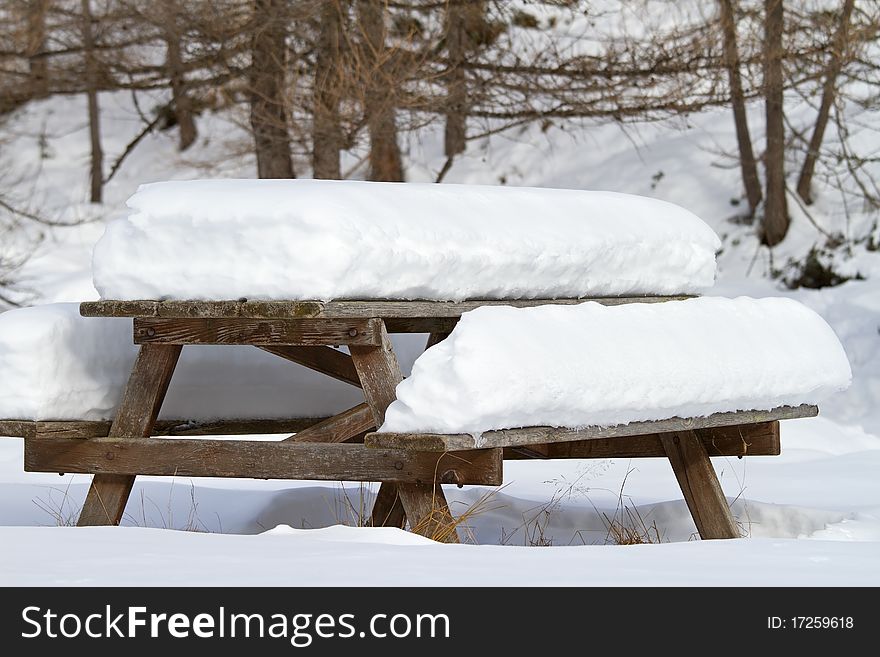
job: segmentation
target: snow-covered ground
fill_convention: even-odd
[[[726,221],[737,209],[729,201],[739,193],[738,173],[717,149],[733,149],[732,119],[722,110],[691,117],[686,130],[653,124],[628,128],[628,140],[617,127],[523,129],[473,144],[446,177],[449,182],[567,187],[639,193],[678,203],[706,220],[724,241],[714,295],[790,296],[818,312],[840,337],[854,372],[851,389],[823,403],[820,417],[782,423],[783,456],[716,460],[723,487],[749,539],[725,542],[692,542],[695,531],[668,464],[663,459],[511,462],[505,466],[506,485],[496,492],[474,487],[447,490],[455,512],[480,504],[468,522],[470,546],[438,546],[396,530],[328,527],[356,524],[370,492],[359,488],[300,482],[139,478],[122,529],[56,527],[75,518],[88,484],[88,477],[22,473],[22,441],[0,437],[0,583],[209,584],[458,584],[880,584],[880,257],[858,245],[839,268],[866,277],[834,288],[790,292],[764,274],[825,240],[813,224],[839,222],[843,211],[837,196],[823,192],[811,210],[812,221],[792,204],[794,221],[790,235],[772,256],[758,246],[751,227]],[[34,301],[78,301],[98,297],[91,283],[90,254],[107,218],[124,214],[124,201],[140,183],[170,178],[253,175],[253,161],[232,155],[245,136],[221,115],[201,118],[202,140],[184,155],[176,153],[173,133],[148,136],[106,188],[106,206],[94,209],[85,204],[87,142],[83,99],[63,98],[32,104],[11,120],[16,135],[0,155],[25,175],[18,198],[56,219],[99,218],[74,228],[48,230],[37,254],[21,271],[22,284],[35,290]],[[102,96],[106,148],[110,160],[140,128],[126,95]],[[430,181],[442,164],[442,134],[428,131],[407,145],[411,181]],[[620,517],[621,506],[637,514],[662,545],[609,546],[608,522]],[[864,234],[876,215],[854,214],[847,230]]]

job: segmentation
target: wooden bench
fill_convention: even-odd
[[[668,457],[702,538],[728,538],[740,536],[708,457],[780,454],[779,420],[817,415],[814,405],[637,423],[613,427],[572,430],[539,427],[487,432],[477,441],[472,436],[372,433],[382,422],[402,376],[388,333],[429,333],[428,347],[446,337],[463,312],[485,305],[527,306],[583,303],[586,299],[444,302],[398,301],[103,301],[82,303],[81,314],[90,317],[132,317],[134,340],[141,347],[113,422],[52,421],[46,422],[0,421],[0,433],[25,436],[25,471],[95,474],[78,525],[118,525],[137,475],[201,476],[382,482],[372,512],[373,525],[409,527],[422,534],[452,543],[459,541],[441,484],[498,486],[503,482],[503,460],[530,458],[601,458]],[[183,345],[214,345],[250,345],[362,389],[365,402],[330,418],[275,420],[246,419],[214,423],[156,421]],[[254,433],[293,433],[280,442],[185,438],[161,441],[156,435],[245,435]],[[660,302],[685,297],[616,297],[591,299],[607,305],[637,302]],[[345,344],[351,355],[331,348]]]

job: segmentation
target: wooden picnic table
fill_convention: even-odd
[[[447,337],[463,312],[485,305],[535,306],[549,304],[660,302],[687,297],[616,297],[595,299],[427,301],[97,301],[80,304],[83,317],[130,317],[133,321],[133,340],[141,346],[113,423],[60,420],[43,422],[0,421],[0,431],[14,427],[25,437],[25,470],[32,471],[94,474],[78,525],[118,525],[137,475],[202,476],[382,482],[370,517],[373,525],[405,527],[438,540],[458,542],[458,535],[441,484],[498,486],[502,483],[504,459],[668,457],[702,538],[728,538],[740,535],[718,482],[709,456],[779,455],[779,420],[817,414],[816,406],[783,407],[768,411],[752,411],[579,429],[532,427],[487,432],[480,436],[375,433],[403,378],[388,333],[429,333],[427,347]],[[250,345],[362,389],[365,402],[330,418],[250,419],[216,422],[193,422],[186,419],[156,421],[182,348],[195,345]],[[190,438],[163,440],[155,436],[268,433],[293,433],[279,442]],[[349,354],[333,348],[346,345]]]

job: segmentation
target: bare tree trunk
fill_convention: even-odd
[[[840,16],[840,22],[834,37],[828,65],[826,70],[821,101],[815,125],[809,144],[806,156],[797,184],[797,194],[808,204],[812,204],[812,180],[830,113],[836,93],[836,82],[841,70],[844,51],[847,46],[847,35],[854,6],[854,0],[844,0]]]
[[[82,22],[82,33],[86,89],[88,104],[89,131],[91,150],[90,181],[90,202],[95,203],[102,203],[103,175],[103,155],[100,132],[100,114],[98,102],[98,78],[97,63],[94,50],[93,20],[91,12],[90,0],[81,0]]]
[[[250,121],[254,136],[259,178],[294,178],[287,112],[284,101],[286,40],[287,24],[286,0],[254,0],[254,29],[252,39],[252,60],[250,72]]]
[[[51,0],[28,0],[26,8],[26,18],[27,22],[26,31],[27,44],[26,45],[30,78],[31,91],[30,96],[34,98],[41,98],[48,95],[48,81],[47,58],[41,54],[45,48],[46,28],[46,20]]]
[[[465,150],[466,144],[467,91],[464,64],[466,60],[467,24],[466,12],[468,8],[458,3],[449,3],[446,8],[445,18],[446,47],[449,63],[449,68],[445,78],[447,98],[444,144],[446,158],[451,158]]]
[[[166,43],[166,64],[172,92],[172,99],[174,114],[179,129],[179,150],[185,150],[197,139],[197,131],[194,119],[192,101],[186,90],[185,77],[181,53],[181,39],[179,18],[176,13],[175,3],[169,0],[163,2],[165,11],[164,36]]]
[[[723,44],[724,58],[729,80],[731,103],[735,124],[742,178],[751,215],[753,215],[762,198],[761,186],[757,170],[757,166],[751,140],[746,111],[744,94],[741,77],[740,61],[738,52],[736,28],[733,0],[719,0],[723,35]]]
[[[387,55],[385,40],[384,5],[383,0],[359,0],[358,12],[367,58],[369,82],[365,94],[365,110],[370,137],[370,179],[376,181],[404,181],[401,151],[399,147],[395,111],[394,94],[388,83],[385,72]]]
[[[766,124],[766,151],[765,158],[766,180],[766,197],[763,224],[763,241],[769,246],[774,246],[783,240],[788,230],[790,220],[787,210],[784,158],[783,71],[782,67],[784,14],[783,0],[765,0],[764,29],[765,33],[764,52],[764,81]]]
[[[314,179],[341,179],[340,152],[342,145],[342,138],[339,113],[341,77],[340,70],[340,46],[342,26],[342,0],[326,0],[322,3],[320,31],[318,36],[313,113],[313,148],[312,161]]]

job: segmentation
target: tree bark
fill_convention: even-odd
[[[365,63],[368,67],[367,76],[368,81],[365,93],[365,110],[370,137],[370,180],[399,182],[404,180],[401,151],[399,147],[392,82],[387,79],[387,56],[385,38],[384,5],[383,0],[358,0],[358,12],[365,55]]]
[[[723,38],[724,59],[729,81],[731,106],[733,111],[743,184],[749,206],[750,215],[754,215],[755,210],[762,200],[761,184],[758,175],[757,166],[750,135],[745,104],[745,99],[741,77],[741,69],[737,43],[736,25],[733,0],[719,0]]]
[[[287,112],[284,99],[286,36],[287,31],[286,0],[254,0],[253,10],[252,61],[250,71],[250,120],[254,138],[259,178],[294,178]]]
[[[764,30],[765,34],[764,49],[764,80],[766,127],[766,152],[765,157],[766,189],[763,224],[763,242],[769,246],[774,246],[783,240],[788,230],[790,220],[787,210],[785,174],[784,169],[784,138],[782,46],[784,19],[783,0],[765,0]]]
[[[26,7],[26,36],[27,40],[26,49],[30,78],[31,98],[42,98],[48,95],[48,75],[47,58],[41,55],[45,47],[46,29],[46,21],[50,0],[28,0]]]
[[[321,5],[320,26],[317,47],[313,115],[313,151],[312,155],[313,175],[316,179],[341,179],[340,152],[342,145],[342,138],[339,112],[342,78],[340,67],[340,47],[342,27],[342,0],[326,0]]]
[[[834,36],[828,66],[826,70],[819,110],[809,144],[806,156],[797,184],[797,192],[807,205],[812,204],[812,180],[830,113],[836,94],[836,82],[841,70],[844,52],[847,46],[847,39],[850,22],[854,6],[854,0],[845,0],[840,14],[840,22]]]
[[[103,155],[100,132],[100,114],[98,100],[98,75],[94,44],[93,23],[90,4],[90,0],[81,0],[82,37],[83,45],[86,90],[88,105],[89,131],[91,152],[90,177],[90,202],[97,203],[102,203],[103,177]]]
[[[164,35],[166,43],[166,63],[172,94],[172,102],[179,133],[179,150],[184,151],[197,139],[197,131],[194,119],[192,101],[186,89],[185,76],[181,52],[181,37],[178,17],[175,8],[175,3],[169,0],[165,0],[164,5],[165,12]]]
[[[446,47],[449,63],[449,69],[445,77],[446,91],[446,118],[444,138],[445,157],[450,158],[464,151],[466,146],[467,87],[464,66],[466,59],[467,27],[466,12],[470,9],[458,3],[448,3],[445,13]]]

